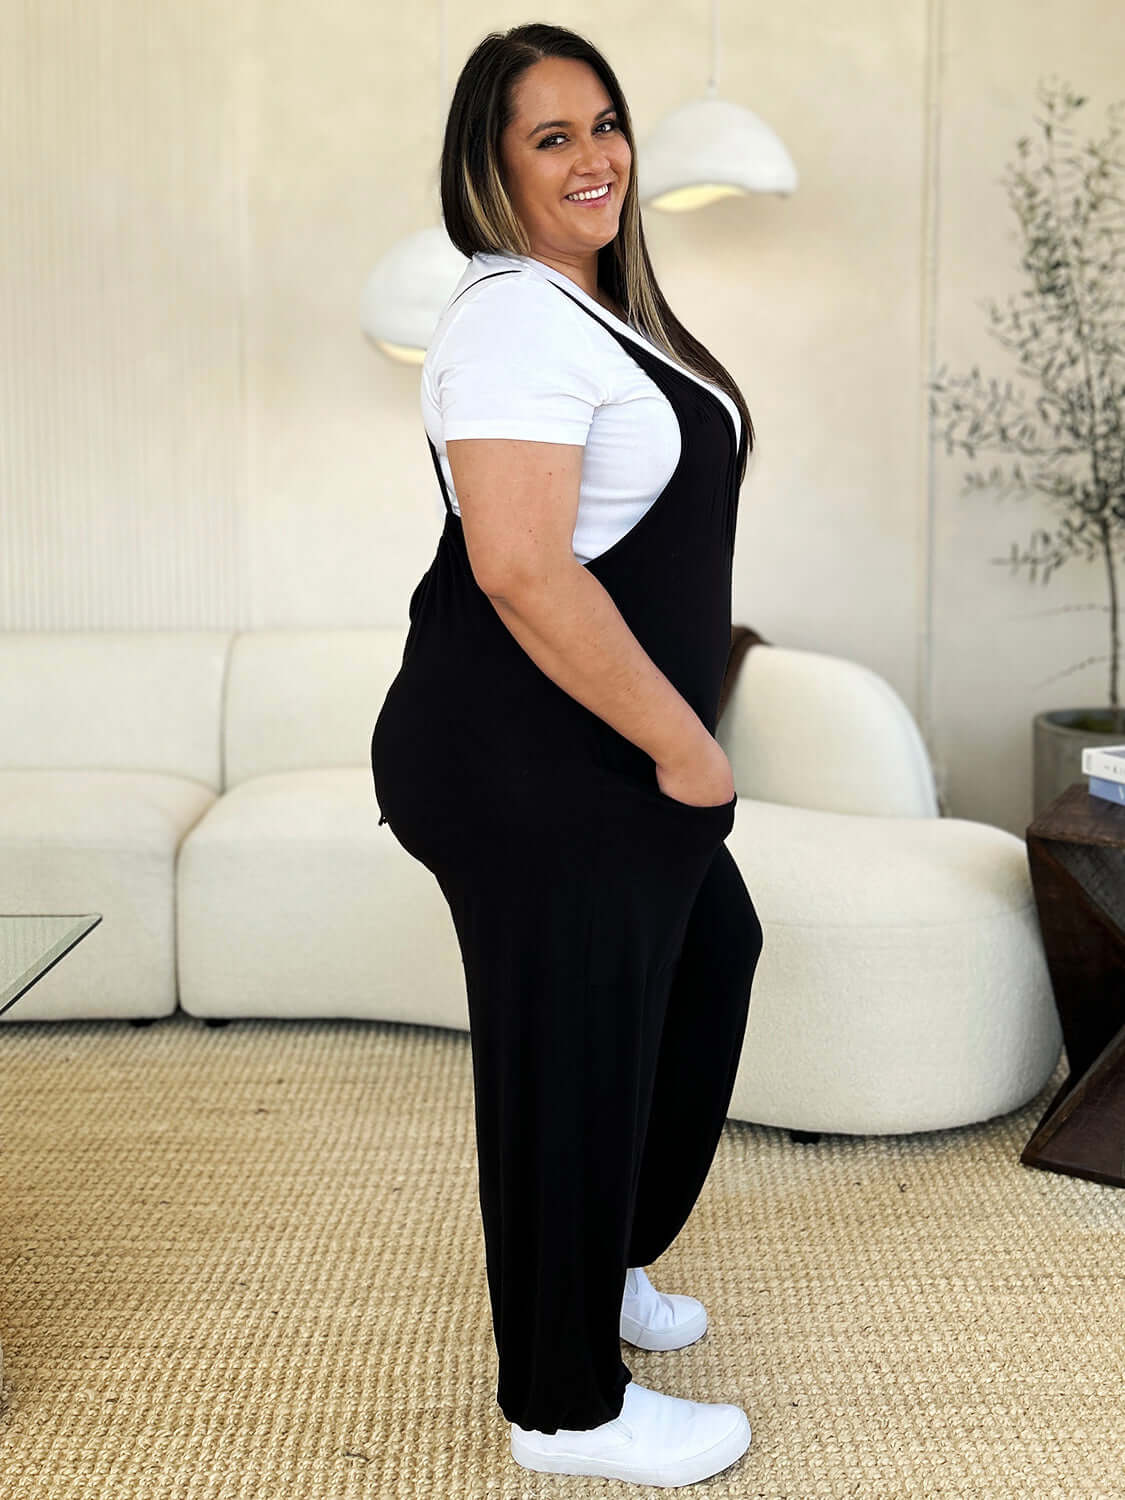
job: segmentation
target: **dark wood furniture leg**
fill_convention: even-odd
[[[1044,948],[1066,1046],[1069,1073],[1021,1154],[1021,1163],[1125,1187],[1125,809],[1091,797],[1084,783],[1075,783],[1027,829],[1027,850]]]

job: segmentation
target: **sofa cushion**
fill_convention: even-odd
[[[167,1015],[176,1008],[175,959],[176,856],[183,837],[215,801],[215,793],[197,781],[158,774],[111,771],[0,770],[0,912],[72,915],[100,912],[102,923],[0,1018],[5,1022],[56,1019]]]
[[[761,801],[826,811],[929,819],[940,812],[934,773],[926,746],[912,714],[890,683],[865,665],[821,652],[771,645],[751,650],[734,673],[728,672],[729,689],[716,737],[730,758],[739,795]]]
[[[401,626],[348,629],[259,630],[237,636],[232,646],[225,705],[225,788],[233,787],[252,777],[293,770],[332,767],[370,767],[370,745],[376,717],[401,661],[407,631]]]
[[[433,874],[404,851],[386,825],[380,828],[369,768],[345,767],[255,776],[226,792],[185,840],[179,862],[178,938],[181,1006],[195,1016],[283,1017],[340,1016],[468,1027],[468,1015],[460,953],[449,909]]]
[[[0,716],[5,730],[0,740],[0,769],[94,769],[149,772],[191,778],[216,792],[221,787],[221,707],[223,682],[231,634],[225,631],[85,631],[7,632],[0,635]]]

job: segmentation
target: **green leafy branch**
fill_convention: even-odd
[[[1025,547],[1014,543],[1007,557],[990,560],[1043,583],[1073,555],[1104,561],[1111,648],[1105,657],[1090,657],[1073,669],[1104,659],[1110,661],[1109,694],[1112,707],[1119,709],[1120,609],[1115,553],[1125,538],[1125,210],[1123,162],[1117,152],[1124,100],[1110,106],[1107,136],[1076,149],[1068,119],[1088,101],[1065,86],[1040,82],[1042,153],[1035,161],[1029,136],[1017,140],[1018,161],[1003,178],[1022,236],[1021,267],[1029,283],[1003,306],[988,300],[989,332],[1012,355],[1027,391],[983,377],[977,364],[966,377],[949,376],[944,365],[930,384],[930,415],[945,425],[943,436],[950,456],[960,447],[973,460],[980,450],[1012,455],[1013,463],[967,472],[963,493],[986,489],[1000,495],[1039,496],[1061,515],[1054,530],[1036,527]]]

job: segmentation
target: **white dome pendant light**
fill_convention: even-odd
[[[381,353],[398,362],[421,365],[441,312],[469,262],[450,241],[443,224],[411,233],[391,247],[371,271],[360,298],[360,329]]]
[[[435,226],[408,234],[383,255],[367,278],[360,300],[360,325],[364,334],[381,353],[398,362],[421,365],[441,312],[469,261],[451,242],[442,222]],[[440,71],[439,136],[442,140],[447,106],[446,31],[445,0],[440,1]],[[437,189],[437,215],[440,219],[440,184]]]
[[[639,150],[638,193],[647,206],[671,212],[693,211],[722,197],[769,191],[784,196],[795,191],[798,181],[795,165],[781,140],[766,123],[746,107],[717,98],[719,62],[719,0],[712,0],[711,72],[706,97],[688,102],[663,118]]]

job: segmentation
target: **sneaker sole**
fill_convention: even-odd
[[[704,1308],[695,1317],[680,1324],[675,1328],[655,1331],[648,1331],[643,1324],[622,1313],[620,1323],[620,1334],[622,1339],[634,1346],[645,1350],[660,1351],[679,1349],[698,1341],[708,1329],[708,1318]]]
[[[656,1465],[616,1460],[591,1454],[567,1453],[550,1454],[538,1452],[526,1446],[513,1429],[511,1437],[512,1458],[521,1466],[538,1472],[605,1477],[661,1487],[676,1487],[700,1481],[726,1469],[746,1452],[751,1442],[751,1426],[743,1412],[741,1418],[721,1440],[707,1449],[668,1463]]]

